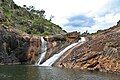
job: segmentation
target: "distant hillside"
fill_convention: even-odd
[[[0,0],[0,12],[4,15],[3,24],[8,25],[6,26],[11,26],[20,30],[23,32],[25,32],[31,34],[44,35],[48,35],[59,34],[66,33],[66,31],[62,30],[62,28],[60,26],[53,23],[49,20],[45,19],[45,14],[44,16],[45,11],[43,10],[34,10],[34,7],[33,6],[27,7],[25,4],[24,7],[21,7],[17,5],[12,1],[14,0]]]

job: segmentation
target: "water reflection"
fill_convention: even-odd
[[[78,70],[64,69],[52,67],[44,67],[28,66],[18,65],[16,66],[0,66],[0,80],[118,80],[120,79],[120,75],[118,73],[117,75],[115,74],[102,73],[98,72],[82,71]]]

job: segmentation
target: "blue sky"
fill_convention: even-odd
[[[51,15],[55,16],[52,21],[53,22],[59,25],[64,29],[69,32],[74,31],[78,31],[83,32],[87,30],[91,33],[94,32],[95,32],[100,29],[105,29],[110,27],[114,25],[116,25],[117,21],[120,20],[120,4],[119,6],[120,0],[14,0],[15,2],[16,3],[21,6],[25,4],[28,6],[32,5],[35,6],[36,9],[44,9],[46,12],[46,18],[48,18],[48,20]]]
[[[91,17],[88,17],[84,15],[77,15],[73,16],[67,19],[69,22],[63,25],[65,26],[78,27],[90,27],[94,25],[95,24],[95,20]]]

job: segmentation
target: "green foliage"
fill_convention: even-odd
[[[51,34],[47,31],[46,31],[42,34],[46,35],[50,35]]]
[[[12,24],[17,28],[22,31],[25,32],[31,32],[31,34],[42,35],[40,34],[47,35],[53,34],[57,33],[58,34],[66,32],[62,30],[62,28],[55,24],[49,21],[52,21],[50,20],[45,19],[45,12],[42,8],[42,10],[35,10],[35,7],[34,6],[30,6],[28,7],[25,5],[22,6],[24,7],[20,7],[15,4],[12,0],[5,0],[5,2],[1,4],[0,8],[3,12],[5,16],[6,20],[4,23],[8,24],[6,25]],[[53,18],[52,16],[51,19]]]

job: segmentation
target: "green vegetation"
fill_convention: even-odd
[[[43,10],[35,10],[34,6],[30,6],[28,7],[25,5],[22,6],[24,7],[21,7],[17,5],[11,0],[0,0],[4,2],[0,3],[0,11],[2,11],[5,17],[4,24],[9,26],[10,25],[11,25],[16,28],[22,31],[30,34],[43,35],[47,35],[58,34],[65,33],[64,29],[63,31],[61,27],[51,22],[51,20],[53,17],[54,16],[50,17],[50,20],[45,19],[45,11]]]

